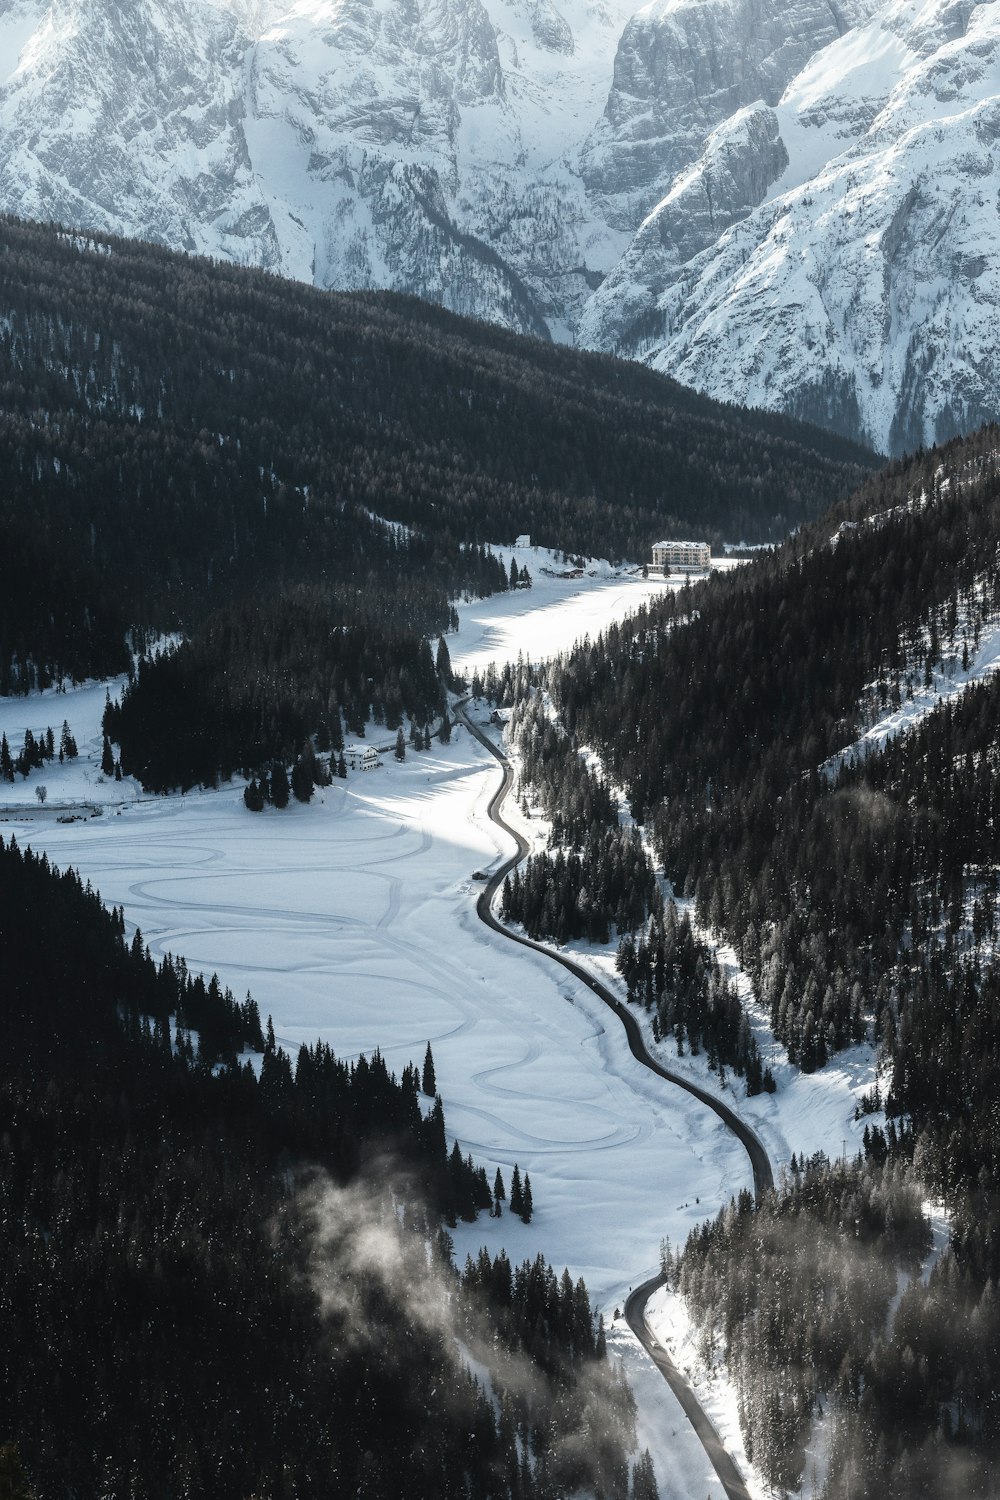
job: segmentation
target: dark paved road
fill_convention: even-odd
[[[517,851],[490,878],[477,900],[477,914],[488,927],[515,943],[541,953],[567,970],[613,1011],[623,1026],[632,1055],[653,1073],[697,1098],[717,1115],[746,1149],[752,1168],[756,1197],[773,1185],[773,1173],[765,1148],[753,1130],[726,1104],[687,1079],[662,1066],[646,1049],[637,1019],[613,992],[569,957],[506,928],[494,915],[491,901],[508,873],[528,853],[528,845],[521,835],[503,820],[500,808],[512,784],[513,774],[509,761],[464,712],[464,704],[456,704],[456,711],[470,733],[485,746],[503,769],[502,782],[487,804],[490,819],[516,841]],[[658,1276],[635,1288],[626,1302],[625,1315],[629,1325],[670,1386],[696,1432],[729,1500],[751,1500],[745,1482],[687,1381],[661,1345],[653,1337],[645,1322],[645,1305],[662,1280]]]

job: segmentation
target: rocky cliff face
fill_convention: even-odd
[[[674,183],[584,313],[582,337],[591,344],[637,355],[718,397],[785,410],[864,436],[882,451],[895,452],[951,436],[997,414],[1000,356],[993,333],[1000,296],[1000,6],[959,0],[896,1],[813,57],[770,110],[760,104],[710,134],[694,168]]]
[[[996,410],[996,355],[983,331],[998,315],[997,133],[999,0],[658,0],[632,15],[632,0],[54,0],[0,0],[0,210],[133,235],[266,267],[325,287],[395,287],[514,328],[638,356],[718,396],[797,411],[894,449],[948,434]]]
[[[254,259],[274,265],[276,249],[238,124],[240,48],[232,15],[175,0],[167,27],[156,0],[9,0],[0,6],[0,205],[25,216],[112,229],[131,227],[165,243],[200,250],[231,234],[243,240],[250,222],[262,221],[253,244]],[[208,224],[219,225],[216,236],[205,233]]]
[[[878,0],[739,0],[654,0],[628,22],[618,47],[611,90],[603,118],[583,150],[581,161],[586,186],[603,203],[610,223],[633,230],[669,190],[675,178],[697,159],[706,139],[715,128],[758,100],[774,106],[790,81],[816,52],[874,12]]]
[[[615,42],[628,13],[628,0],[573,0],[561,10],[549,0],[304,0],[291,5],[256,0],[0,0],[0,208],[35,217],[151,238],[170,245],[250,262],[322,285],[406,289],[524,331],[570,337],[586,297],[628,242],[592,215],[578,179],[562,157],[599,114],[610,83]]]

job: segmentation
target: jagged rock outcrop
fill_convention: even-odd
[[[789,164],[774,111],[761,102],[738,112],[714,131],[695,165],[679,175],[665,201],[646,219],[613,273],[584,312],[580,339],[596,345],[611,340],[618,349],[636,350],[661,330],[660,295],[673,284],[686,264],[718,240],[725,229],[743,219],[765,199],[768,190]]]
[[[718,125],[758,99],[774,106],[787,85],[817,51],[875,12],[879,0],[736,0],[657,0],[630,19],[619,44],[605,115],[582,153],[581,164],[587,190],[601,202],[611,225],[634,228],[667,192],[676,176],[697,159],[708,136]]]
[[[561,7],[547,0],[473,0],[108,0],[0,0],[0,208],[29,216],[146,237],[169,245],[250,262],[327,287],[394,287],[524,331],[571,337],[582,303],[627,242],[591,217],[578,182],[560,158],[600,112],[610,81],[614,45],[627,13],[629,0],[612,0],[597,12],[582,0]]]
[[[712,171],[726,137],[711,137],[688,188],[676,183],[586,309],[582,336],[594,345],[634,354],[717,397],[785,410],[865,437],[882,451],[897,452],[951,436],[997,414],[1000,356],[993,332],[1000,306],[998,179],[1000,175],[1000,5],[937,0],[920,8],[895,0],[870,21],[817,55],[790,84],[772,112],[789,163],[756,207],[741,217],[734,198],[733,221],[713,243],[686,257],[669,249],[691,243],[686,223],[696,182]]]

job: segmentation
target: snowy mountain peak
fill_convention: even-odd
[[[584,313],[583,338],[594,345],[634,353],[715,396],[787,410],[863,435],[884,451],[900,451],[968,429],[996,413],[1000,358],[989,333],[1000,298],[996,195],[1000,109],[1000,5],[897,0],[817,54],[786,87],[772,114],[788,164],[770,180],[742,124],[739,150],[726,134],[709,136],[693,172],[672,186]],[[745,176],[726,168],[746,163]]]

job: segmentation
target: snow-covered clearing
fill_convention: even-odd
[[[250,988],[288,1049],[321,1037],[345,1058],[379,1047],[396,1072],[432,1044],[449,1129],[491,1175],[518,1162],[531,1176],[536,1214],[528,1227],[510,1215],[459,1226],[455,1235],[458,1258],[486,1243],[518,1260],[540,1252],[584,1279],[608,1323],[609,1349],[624,1362],[639,1404],[639,1440],[653,1452],[662,1500],[721,1500],[722,1488],[666,1384],[615,1311],[631,1286],[656,1271],[663,1236],[676,1245],[752,1180],[747,1157],[714,1116],[684,1093],[667,1089],[631,1058],[623,1033],[599,1001],[557,966],[490,933],[475,917],[476,872],[510,852],[485,814],[499,772],[485,750],[460,730],[451,743],[333,784],[308,805],[250,814],[240,786],[148,799],[134,783],[101,776],[101,715],[111,683],[0,701],[0,726],[16,755],[25,735],[68,724],[80,747],[79,759],[0,785],[0,834],[45,850],[58,866],[73,865],[143,933],[155,955],[172,950],[206,973],[214,971],[239,995]],[[448,638],[452,664],[467,673],[523,655],[537,661],[573,645],[677,583],[592,563],[580,578],[562,578],[573,566],[531,547],[513,553],[534,578],[534,588],[460,605],[461,630]],[[857,1053],[806,1079],[775,1057],[778,1094],[737,1102],[779,1166],[795,1151],[858,1149],[854,1097],[871,1082],[870,1057]],[[717,1083],[702,1058],[679,1058],[666,1042],[659,1055],[703,1085]],[[718,1378],[707,1407],[729,1437],[723,1382]],[[613,952],[576,949],[614,983]],[[35,785],[47,786],[47,802],[39,807]]]
[[[614,567],[604,560],[587,560],[579,571],[572,560],[563,561],[562,554],[538,547],[513,547],[497,544],[490,547],[508,569],[513,557],[519,570],[528,567],[533,587],[459,604],[460,631],[447,637],[453,666],[471,675],[494,662],[499,666],[523,654],[525,659],[536,663],[567,651],[586,636],[595,638],[606,625],[633,612],[648,601],[675,590],[685,579],[651,572],[645,578],[637,566]],[[713,558],[713,571],[740,566],[739,559]]]
[[[690,1318],[683,1297],[667,1287],[660,1287],[646,1304],[646,1322],[655,1339],[667,1350],[677,1367],[685,1374],[728,1451],[738,1465],[754,1500],[771,1500],[771,1491],[756,1473],[747,1459],[740,1427],[736,1389],[724,1366],[706,1361],[700,1348],[698,1333]]]

